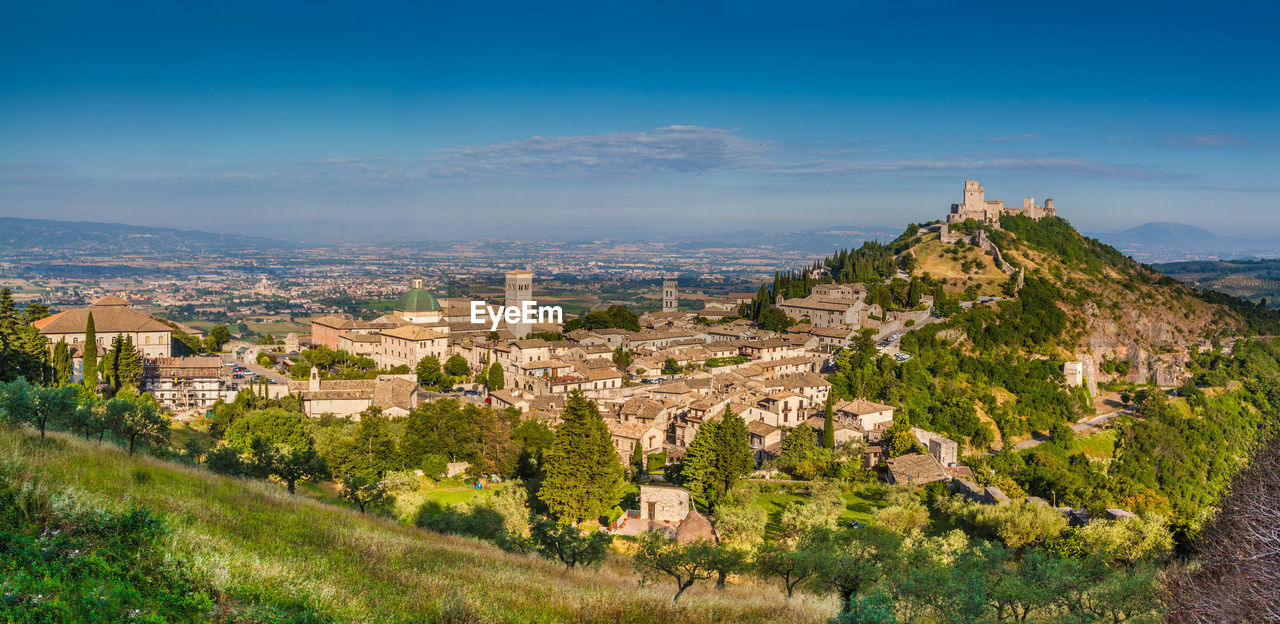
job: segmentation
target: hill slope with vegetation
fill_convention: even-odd
[[[11,516],[0,536],[9,552],[26,552],[33,560],[61,559],[51,566],[63,579],[32,577],[31,561],[6,561],[24,574],[0,580],[0,589],[12,595],[42,595],[42,612],[18,606],[25,614],[48,614],[46,621],[92,621],[124,605],[139,610],[138,621],[315,622],[723,622],[818,622],[834,610],[825,600],[803,597],[787,602],[774,588],[757,585],[716,590],[701,585],[689,590],[676,607],[667,586],[640,586],[629,562],[613,556],[599,568],[569,569],[552,561],[505,552],[478,540],[430,532],[294,495],[271,483],[218,476],[198,468],[133,454],[115,446],[52,433],[42,445],[37,435],[0,428],[0,509]],[[94,578],[74,574],[64,561],[80,555],[105,563]],[[104,598],[101,610],[88,610],[79,601],[89,580]],[[139,570],[126,570],[128,561],[146,562]],[[70,613],[82,619],[58,619]]]
[[[913,357],[903,363],[879,352],[868,335],[837,354],[830,378],[837,398],[870,398],[899,408],[887,451],[891,457],[914,449],[910,426],[937,432],[959,441],[980,485],[997,485],[1013,498],[1031,495],[1101,514],[1108,506],[1161,515],[1171,522],[1183,544],[1200,529],[1229,477],[1239,469],[1280,416],[1270,388],[1277,383],[1280,354],[1273,343],[1244,336],[1276,334],[1277,314],[1261,306],[1180,284],[1077,232],[1062,218],[1036,220],[1006,216],[998,227],[970,222],[954,226],[951,232],[976,235],[981,229],[1013,271],[1002,280],[989,274],[998,261],[987,247],[970,243],[942,244],[935,228],[912,226],[897,240],[839,253],[802,273],[779,276],[774,285],[795,297],[822,281],[869,281],[869,300],[891,311],[908,308],[893,292],[932,292],[941,321],[905,332],[899,348]],[[1069,361],[1093,362],[1105,401],[1067,383],[1062,366]],[[1113,427],[1095,440],[1077,440],[1072,426],[1097,415],[1100,408],[1109,410]],[[998,452],[1034,437],[1051,442],[1016,452]]]

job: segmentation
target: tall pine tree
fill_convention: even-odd
[[[117,384],[121,386],[127,386],[140,387],[143,370],[143,362],[131,336],[126,336],[121,343],[121,348],[116,357],[114,364]]]
[[[611,435],[600,415],[596,404],[575,391],[570,395],[563,413],[563,423],[557,427],[551,447],[544,456],[545,476],[538,495],[553,516],[562,522],[573,523],[600,518],[620,501],[624,484],[624,469],[614,448]]]
[[[90,312],[87,317],[86,326],[85,343],[83,355],[83,382],[86,387],[93,388],[97,385],[98,377],[97,367],[98,359],[98,348],[93,314]]]
[[[743,418],[726,407],[715,433],[716,456],[714,477],[711,484],[717,501],[730,491],[739,479],[749,474],[754,467],[754,460],[750,450],[748,429]]]
[[[51,370],[49,366],[49,355],[48,340],[25,320],[19,317],[9,288],[0,288],[0,381],[24,378],[34,383],[45,383],[51,376]]]
[[[720,424],[720,420],[708,420],[699,426],[698,430],[681,460],[680,478],[682,486],[689,490],[694,497],[705,499],[712,490],[716,478],[717,434]]]
[[[748,431],[743,417],[726,408],[720,418],[701,424],[681,463],[681,477],[684,485],[693,495],[713,504],[722,497],[744,476],[754,467],[754,461],[750,451]]]

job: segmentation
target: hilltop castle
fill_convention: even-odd
[[[952,204],[946,220],[948,224],[960,223],[970,218],[987,223],[998,223],[1001,216],[1008,215],[1023,215],[1036,219],[1056,216],[1052,199],[1046,199],[1043,206],[1036,205],[1033,198],[1024,198],[1022,208],[1006,208],[1002,200],[984,200],[985,189],[976,181],[966,179],[963,199],[963,203]]]

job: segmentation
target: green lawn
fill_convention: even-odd
[[[282,337],[290,333],[294,333],[305,334],[310,332],[309,325],[297,322],[277,320],[264,322],[250,321],[246,323],[250,330],[263,335],[270,335],[276,337]]]
[[[884,506],[881,494],[875,486],[863,486],[844,494],[845,508],[836,521],[842,526],[846,526],[852,521],[868,524],[874,511]],[[765,534],[770,538],[776,538],[782,533],[779,522],[782,511],[792,502],[804,500],[807,496],[785,492],[761,493],[756,500],[756,504],[765,509],[769,517]]]
[[[414,493],[419,497],[424,511],[427,515],[436,515],[443,512],[451,505],[467,503],[483,493],[490,493],[499,491],[507,484],[489,485],[483,490],[476,489],[469,483],[460,483],[455,480],[451,480],[438,484],[424,487]]]

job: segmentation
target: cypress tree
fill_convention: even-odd
[[[65,341],[61,340],[54,346],[53,361],[53,365],[55,373],[55,380],[59,385],[69,383],[72,371],[72,364],[69,349]]]
[[[555,430],[554,439],[544,458],[546,473],[538,495],[551,514],[562,522],[572,523],[599,518],[620,501],[624,482],[624,470],[613,445],[611,434],[601,417],[596,404],[575,391],[570,395],[563,413],[564,422]]]
[[[96,336],[93,314],[90,312],[87,319],[86,326],[85,343],[83,357],[83,382],[86,387],[91,388],[95,387],[98,379],[97,370],[98,351],[97,347]]]
[[[98,367],[103,381],[110,385],[113,389],[120,389],[118,361],[121,350],[121,336],[118,335],[112,338],[111,344],[104,356],[100,361]]]
[[[822,441],[823,448],[830,449],[835,449],[835,444],[832,401],[829,398],[826,403],[824,419],[824,429]]]
[[[644,473],[646,469],[646,460],[644,455],[642,441],[637,439],[632,451],[631,466],[634,474],[634,478],[638,481]]]

